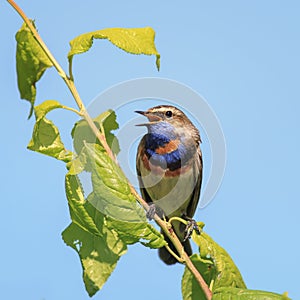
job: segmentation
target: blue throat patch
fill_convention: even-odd
[[[179,144],[178,148],[170,153],[160,154],[156,153],[156,149],[163,147],[171,141],[171,139],[161,134],[151,133],[146,134],[145,145],[146,154],[149,160],[151,157],[151,163],[154,165],[160,166],[163,168],[167,168],[172,171],[177,169],[184,165],[187,160],[187,152],[185,147],[183,144]]]

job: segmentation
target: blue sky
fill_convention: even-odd
[[[29,17],[35,19],[40,33],[59,62],[67,69],[66,55],[69,49],[68,41],[82,33],[108,27],[139,27],[150,26],[155,29],[157,50],[161,53],[161,72],[156,71],[153,57],[128,55],[105,41],[97,41],[91,51],[74,59],[74,73],[78,90],[86,105],[104,90],[123,81],[143,77],[160,77],[175,80],[189,86],[204,97],[217,115],[224,133],[227,150],[227,164],[222,185],[213,201],[206,208],[197,211],[196,219],[206,222],[206,232],[228,251],[241,271],[248,288],[280,292],[288,291],[293,299],[300,299],[299,276],[299,261],[300,195],[299,191],[300,147],[299,135],[300,93],[299,87],[300,51],[300,23],[299,16],[300,4],[296,1],[190,1],[187,5],[180,1],[122,1],[101,2],[88,0],[76,3],[55,0],[50,2],[17,1]],[[64,191],[64,164],[26,149],[34,122],[28,119],[29,105],[24,101],[20,101],[16,83],[14,35],[23,22],[4,0],[0,5],[1,47],[1,69],[0,74],[2,115],[0,120],[2,132],[0,153],[1,169],[2,215],[0,221],[2,237],[1,248],[0,299],[89,299],[84,289],[79,260],[75,252],[65,246],[60,235],[70,221]],[[136,245],[131,246],[104,287],[93,299],[154,299],[181,299],[180,283],[183,266],[167,267],[160,262],[155,251]],[[71,107],[74,101],[54,70],[49,70],[38,85],[37,102],[54,98]],[[69,112],[60,111],[51,115],[61,131],[65,144],[71,148],[70,131],[77,117]],[[208,145],[204,145],[204,162],[209,162]]]

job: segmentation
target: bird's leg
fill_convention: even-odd
[[[185,236],[183,241],[185,241],[189,238],[191,237],[193,230],[195,230],[198,235],[200,234],[200,230],[198,226],[196,221],[193,219],[185,215],[183,217],[186,221],[187,219],[187,224],[184,231],[185,232]]]
[[[156,214],[161,218],[165,218],[165,215],[162,209],[157,206],[153,203],[151,203],[150,205],[149,203],[149,208],[147,212],[146,211],[146,216],[150,221],[153,220],[155,214]]]

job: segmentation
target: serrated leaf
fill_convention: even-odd
[[[100,131],[103,126],[106,139],[108,144],[112,150],[116,155],[120,152],[120,148],[118,140],[114,134],[111,131],[119,128],[118,124],[116,120],[116,115],[113,110],[109,110],[94,118],[93,120],[96,126]],[[95,135],[85,120],[79,120],[74,126],[72,130],[71,134],[73,138],[73,144],[76,151],[79,154],[83,148],[84,142],[91,143],[99,143]]]
[[[36,97],[36,83],[41,77],[47,68],[53,66],[52,62],[49,59],[33,36],[26,24],[24,23],[16,35],[17,47],[16,56],[17,72],[18,82],[18,86],[21,98],[26,100],[31,103],[31,108],[29,118],[31,117]],[[34,25],[33,21],[30,22]]]
[[[206,300],[206,296],[196,280],[194,276],[186,266],[182,279],[181,286],[183,300],[202,300],[200,299]],[[212,262],[209,260],[204,261],[199,254],[193,254],[190,258],[196,268],[202,276],[206,283],[209,285],[214,278],[215,278],[216,270]]]
[[[214,293],[212,299],[213,300],[290,300],[290,298],[285,294],[282,295],[274,293],[264,291],[233,288],[218,288]]]
[[[165,243],[163,236],[150,225],[147,221],[144,210],[137,204],[136,200],[131,193],[127,180],[119,167],[114,163],[101,146],[94,144],[90,144],[86,143],[83,152],[86,155],[89,166],[88,168],[92,173],[93,192],[94,196],[91,203],[102,213],[106,216],[108,226],[117,230],[121,238],[125,240],[127,244],[135,243],[141,240],[146,245],[153,248],[162,247]]]
[[[116,115],[114,111],[110,109],[98,115],[94,120],[95,121],[99,124],[103,124],[104,127],[107,127],[107,131],[115,130],[119,128],[119,126],[116,120]]]
[[[96,236],[83,229],[75,223],[71,223],[64,231],[62,234],[63,239],[66,244],[74,249],[79,255],[83,270],[83,278],[87,292],[88,292],[89,296],[93,296],[98,290],[100,290],[111,274],[114,270],[119,259],[127,250],[126,244],[123,243],[121,239],[119,239],[115,233],[107,228],[103,227],[103,236]]]
[[[208,260],[212,262],[215,269],[216,270],[214,278],[212,279],[214,282],[213,287],[213,291],[218,288],[224,287],[247,288],[240,273],[237,267],[234,263],[229,254],[225,250],[225,249],[218,245],[209,235],[202,231],[200,235],[193,232],[192,237],[193,241],[199,246],[200,257],[204,262]],[[204,226],[200,224],[200,227]]]
[[[160,65],[160,55],[157,51],[154,42],[155,34],[154,30],[150,27],[146,27],[144,28],[109,28],[83,34],[73,39],[70,43],[71,48],[68,54],[68,58],[70,63],[72,60],[74,55],[86,52],[91,48],[94,39],[106,39],[116,46],[125,51],[132,54],[137,54],[156,55],[156,63],[158,70]]]

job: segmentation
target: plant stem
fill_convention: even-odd
[[[80,113],[87,122],[107,152],[110,157],[114,159],[114,156],[111,150],[106,141],[104,133],[102,133],[98,130],[89,114],[88,114],[84,105],[74,84],[73,80],[70,79],[60,65],[56,60],[42,39],[30,20],[19,6],[12,0],[7,0],[10,4],[18,13],[22,18],[30,30],[34,37],[56,69],[61,78],[64,80],[72,95],[75,100],[78,107],[80,111]]]
[[[81,117],[82,117],[82,116],[81,112],[76,109],[74,109],[74,108],[63,105],[62,106],[63,109],[71,111],[75,113]]]
[[[96,126],[93,120],[88,113],[84,105],[74,84],[72,73],[70,71],[70,77],[69,78],[65,72],[56,60],[42,39],[30,20],[19,6],[12,0],[6,0],[18,13],[24,21],[30,30],[36,40],[56,69],[58,73],[62,78],[65,82],[71,93],[79,109],[79,115],[81,115],[86,121],[104,148],[111,159],[117,164],[118,164],[115,156],[107,143],[104,132],[100,132]],[[180,241],[176,235],[172,232],[170,232],[169,228],[166,222],[164,221],[156,214],[154,217],[154,219],[157,223],[163,230],[169,238],[174,245],[177,251],[180,255],[180,258],[186,265],[193,274],[196,279],[204,292],[208,300],[212,299],[212,293],[201,275],[195,267],[189,257],[185,252],[183,247]],[[145,200],[139,195],[135,189],[127,179],[131,191],[137,200],[143,207],[147,211],[149,210],[149,206]],[[77,114],[78,111],[74,110]]]

